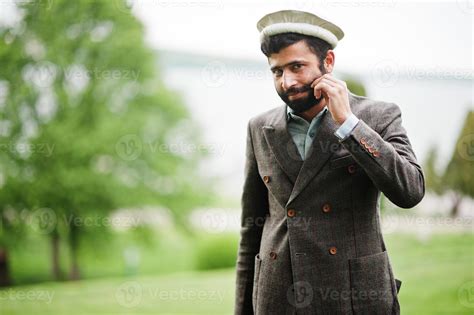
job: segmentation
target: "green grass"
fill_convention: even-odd
[[[140,231],[116,232],[109,234],[93,235],[88,239],[82,241],[79,251],[79,263],[81,270],[81,277],[85,279],[109,277],[120,277],[132,273],[138,275],[162,274],[195,269],[195,250],[201,237],[193,238],[171,228],[166,230],[156,231]],[[11,261],[12,275],[15,284],[27,284],[52,280],[50,267],[51,251],[49,240],[46,236],[32,234],[18,246],[11,250]],[[66,243],[62,242],[60,247],[62,272],[64,277],[67,278],[70,265],[70,253]],[[139,262],[137,267],[132,271],[125,265],[124,250],[133,248],[139,255]]]
[[[231,314],[234,300],[234,288],[235,278],[233,268],[218,271],[177,273],[167,275],[88,280],[68,283],[57,283],[51,282],[34,285],[20,286],[0,291],[0,315],[17,314],[175,314]],[[426,241],[420,241],[412,235],[391,234],[385,237],[395,276],[403,281],[400,293],[400,299],[402,314],[414,315],[451,314],[474,314],[474,308],[465,307],[470,303],[473,307],[472,294],[474,288],[470,286],[471,302],[462,294],[470,291],[462,291],[462,286],[474,280],[473,250],[474,236],[470,234],[434,235]],[[42,292],[52,295],[51,304],[37,296]]]
[[[38,285],[18,287],[0,291],[0,314],[42,314],[46,315],[53,314],[86,314],[90,315],[95,314],[226,314],[231,313],[234,291],[232,270],[223,271],[182,273],[163,276],[147,276],[122,279],[90,280],[67,283],[46,283]],[[27,294],[36,295],[31,299],[26,299]],[[51,304],[47,298],[48,293],[52,297]],[[25,294],[22,298],[18,297],[20,293]],[[39,293],[43,293],[41,300]]]
[[[474,314],[474,283],[469,286],[469,282],[474,281],[474,234],[435,235],[425,241],[421,241],[413,236],[395,234],[386,237],[388,250],[396,278],[403,281],[400,291],[400,298],[402,314]],[[461,303],[472,305],[468,308]],[[467,294],[469,294],[471,300],[469,303]],[[470,289],[465,290],[467,284]]]

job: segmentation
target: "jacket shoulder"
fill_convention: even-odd
[[[351,109],[358,118],[363,120],[370,125],[374,127],[378,125],[383,121],[392,120],[397,116],[401,115],[401,111],[399,106],[394,103],[385,101],[377,100],[371,98],[350,93],[350,101]]]
[[[270,109],[264,112],[258,114],[250,118],[248,122],[249,127],[252,129],[260,127],[271,124],[280,115],[286,110],[286,105],[284,104]]]

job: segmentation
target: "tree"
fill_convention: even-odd
[[[161,81],[155,67],[154,52],[144,44],[143,26],[134,16],[123,11],[125,5],[118,7],[116,1],[77,1],[57,0],[53,2],[44,0],[21,3],[19,7],[22,17],[19,23],[0,29],[0,123],[0,176],[0,219],[3,224],[3,231],[0,235],[0,277],[9,270],[2,266],[2,259],[8,263],[8,249],[12,242],[11,233],[17,229],[26,208],[28,213],[25,220],[50,238],[53,275],[60,279],[59,241],[62,236],[68,239],[71,255],[70,278],[77,279],[80,275],[77,252],[81,237],[85,232],[101,233],[107,230],[103,227],[95,229],[83,223],[85,218],[102,218],[118,207],[133,207],[156,204],[169,208],[181,223],[187,211],[196,206],[206,204],[211,198],[204,181],[196,171],[198,163],[206,153],[195,149],[177,151],[171,149],[173,144],[187,144],[186,148],[197,148],[200,133],[178,95],[168,90]],[[10,283],[6,276],[3,285]]]
[[[463,127],[456,143],[456,146],[443,176],[443,181],[447,187],[453,194],[453,206],[451,210],[451,216],[456,216],[463,196],[474,197],[474,131],[474,111],[470,110],[467,114]]]
[[[439,171],[437,166],[438,160],[438,152],[436,146],[432,145],[427,153],[427,157],[423,164],[423,168],[425,177],[426,188],[434,193],[438,195],[444,194],[447,188],[443,180],[443,174]]]
[[[347,76],[342,79],[346,82],[348,90],[357,95],[363,96],[367,96],[366,94],[366,90],[364,86],[360,81],[349,76]]]

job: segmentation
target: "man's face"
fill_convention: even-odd
[[[318,99],[315,98],[313,90],[310,85],[316,79],[326,73],[326,71],[321,72],[318,58],[310,49],[304,41],[300,41],[285,48],[276,53],[271,55],[268,59],[273,76],[276,91],[284,102],[297,113],[303,112],[320,103],[323,98],[322,96]]]

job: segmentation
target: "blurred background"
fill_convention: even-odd
[[[273,86],[271,73],[260,49],[256,21],[266,13],[283,9],[308,10],[339,25],[346,34],[336,49],[335,76],[347,82],[353,93],[399,104],[403,122],[427,178],[427,197],[413,209],[399,209],[382,196],[381,205],[383,230],[396,277],[404,282],[400,291],[401,314],[474,314],[474,129],[472,1],[429,2],[381,1],[344,1],[110,0],[0,0],[0,314],[229,314],[233,313],[236,254],[239,240],[240,208],[247,120],[253,116],[281,104]]]

